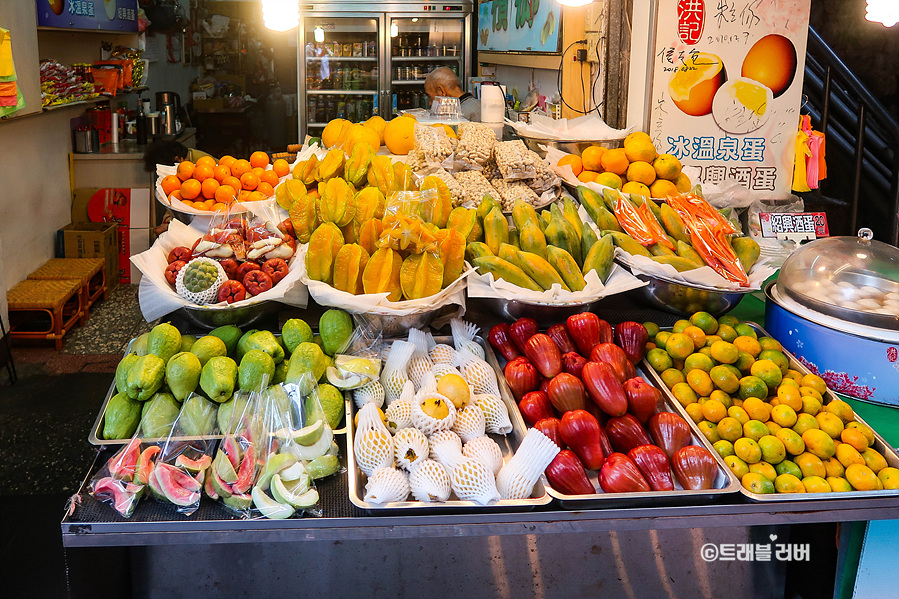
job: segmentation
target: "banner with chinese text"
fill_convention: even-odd
[[[37,7],[37,24],[41,26],[78,29],[131,32],[137,32],[138,28],[137,15],[137,0],[35,0]]]
[[[488,0],[480,2],[478,16],[478,51],[499,51],[556,53],[561,50],[559,46],[561,26],[561,6],[551,0]]]
[[[684,165],[700,168],[699,182],[718,185],[729,180],[766,195],[789,194],[792,182],[796,132],[798,128],[811,0],[659,0],[653,64],[649,132],[659,152],[675,155]]]

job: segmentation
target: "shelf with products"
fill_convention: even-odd
[[[323,90],[307,89],[305,93],[312,95],[377,95],[377,90],[354,90],[332,89]]]
[[[391,56],[391,60],[398,62],[435,61],[461,61],[462,56],[415,56],[411,57],[395,56]]]
[[[425,80],[423,78],[419,80],[395,80],[391,81],[391,85],[424,85]]]
[[[377,62],[379,57],[341,57],[325,56],[321,57],[311,56],[306,56],[306,61],[320,61],[326,59],[330,62]]]

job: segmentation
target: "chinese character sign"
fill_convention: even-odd
[[[111,31],[136,32],[138,28],[137,17],[137,0],[35,0],[37,7],[38,26],[57,27],[71,29],[106,30]]]
[[[675,155],[683,165],[700,168],[699,183],[720,184],[729,180],[766,195],[789,194],[792,181],[795,137],[798,125],[807,39],[810,0],[659,0],[652,84],[649,132],[659,152]]]
[[[559,52],[561,17],[561,6],[550,0],[488,0],[480,2],[478,18],[478,49],[485,51],[554,52]]]

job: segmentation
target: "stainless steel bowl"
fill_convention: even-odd
[[[243,328],[252,324],[270,314],[276,312],[279,308],[278,302],[270,301],[261,301],[248,306],[233,308],[224,307],[184,306],[176,312],[190,323],[197,327],[211,330],[220,326],[233,325]]]
[[[425,330],[434,319],[448,311],[454,313],[458,310],[458,305],[449,305],[434,310],[403,316],[372,313],[371,312],[358,314],[376,330],[381,330],[384,337],[398,337],[406,335],[411,328]]]
[[[676,282],[660,276],[634,272],[623,262],[618,263],[642,281],[648,281],[647,285],[625,292],[634,301],[653,308],[683,316],[689,316],[698,311],[705,311],[716,317],[724,314],[733,309],[750,290],[725,290]]]
[[[580,156],[585,149],[591,146],[600,146],[608,148],[617,148],[621,147],[624,139],[582,141],[566,140],[560,140],[543,138],[529,137],[519,134],[519,136],[525,144],[527,148],[536,153],[543,159],[547,153],[538,146],[542,145],[555,148],[566,153],[573,154]]]
[[[509,300],[502,298],[473,298],[468,298],[469,304],[477,303],[505,320],[516,320],[523,317],[533,318],[541,328],[546,328],[554,324],[565,321],[571,315],[593,310],[603,299],[580,303],[553,304],[533,303],[523,301]]]

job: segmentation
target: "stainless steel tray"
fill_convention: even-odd
[[[757,494],[750,491],[740,484],[739,489],[741,493],[752,501],[765,502],[776,502],[805,500],[814,501],[823,500],[856,499],[899,495],[899,490],[852,491],[848,492],[814,493],[785,493]],[[667,399],[687,421],[695,435],[702,436],[696,424],[677,400],[661,379],[660,375],[644,360],[642,364],[644,370],[648,372],[656,386],[660,388]],[[855,421],[865,424],[874,434],[875,442],[872,447],[884,456],[888,466],[899,468],[899,455],[876,431],[857,414],[855,414]],[[783,350],[790,363],[790,368],[807,375],[812,372],[787,351]],[[754,322],[745,322],[754,329],[759,336],[770,336],[761,326]],[[824,405],[839,398],[829,388],[824,397]],[[719,464],[729,470],[724,461],[714,449],[712,452]]]
[[[471,513],[527,511],[549,504],[552,500],[547,493],[542,480],[537,481],[530,498],[519,500],[502,500],[486,505],[481,505],[474,502],[455,499],[453,494],[447,502],[435,503],[413,501],[391,502],[380,504],[369,503],[364,500],[366,476],[356,465],[353,449],[355,426],[353,421],[354,413],[354,404],[347,393],[346,412],[347,433],[346,438],[346,448],[348,475],[349,499],[356,506],[371,514],[384,515],[455,513]],[[505,436],[492,434],[488,435],[498,444],[503,455],[504,464],[512,456],[527,432],[527,427],[507,387],[503,388],[504,378],[492,350],[481,337],[476,337],[476,341],[485,349],[486,360],[494,370],[500,383],[501,396],[507,407],[512,425],[512,432]],[[435,342],[452,345],[452,338],[448,336],[437,336]]]
[[[568,495],[554,489],[546,482],[547,493],[559,501],[560,508],[569,509],[652,507],[692,505],[714,502],[729,494],[737,493],[742,486],[728,467],[719,460],[719,465],[712,490],[687,490],[672,476],[676,489],[672,491],[656,491],[636,493],[606,493],[601,490],[598,481],[598,471],[588,471],[588,478],[599,492],[595,494],[585,495]],[[717,457],[717,453],[705,437],[696,428],[692,428],[691,444],[703,447]],[[662,411],[678,413],[671,405],[673,398],[663,394],[665,405]],[[652,381],[639,366],[636,373],[648,382]]]

